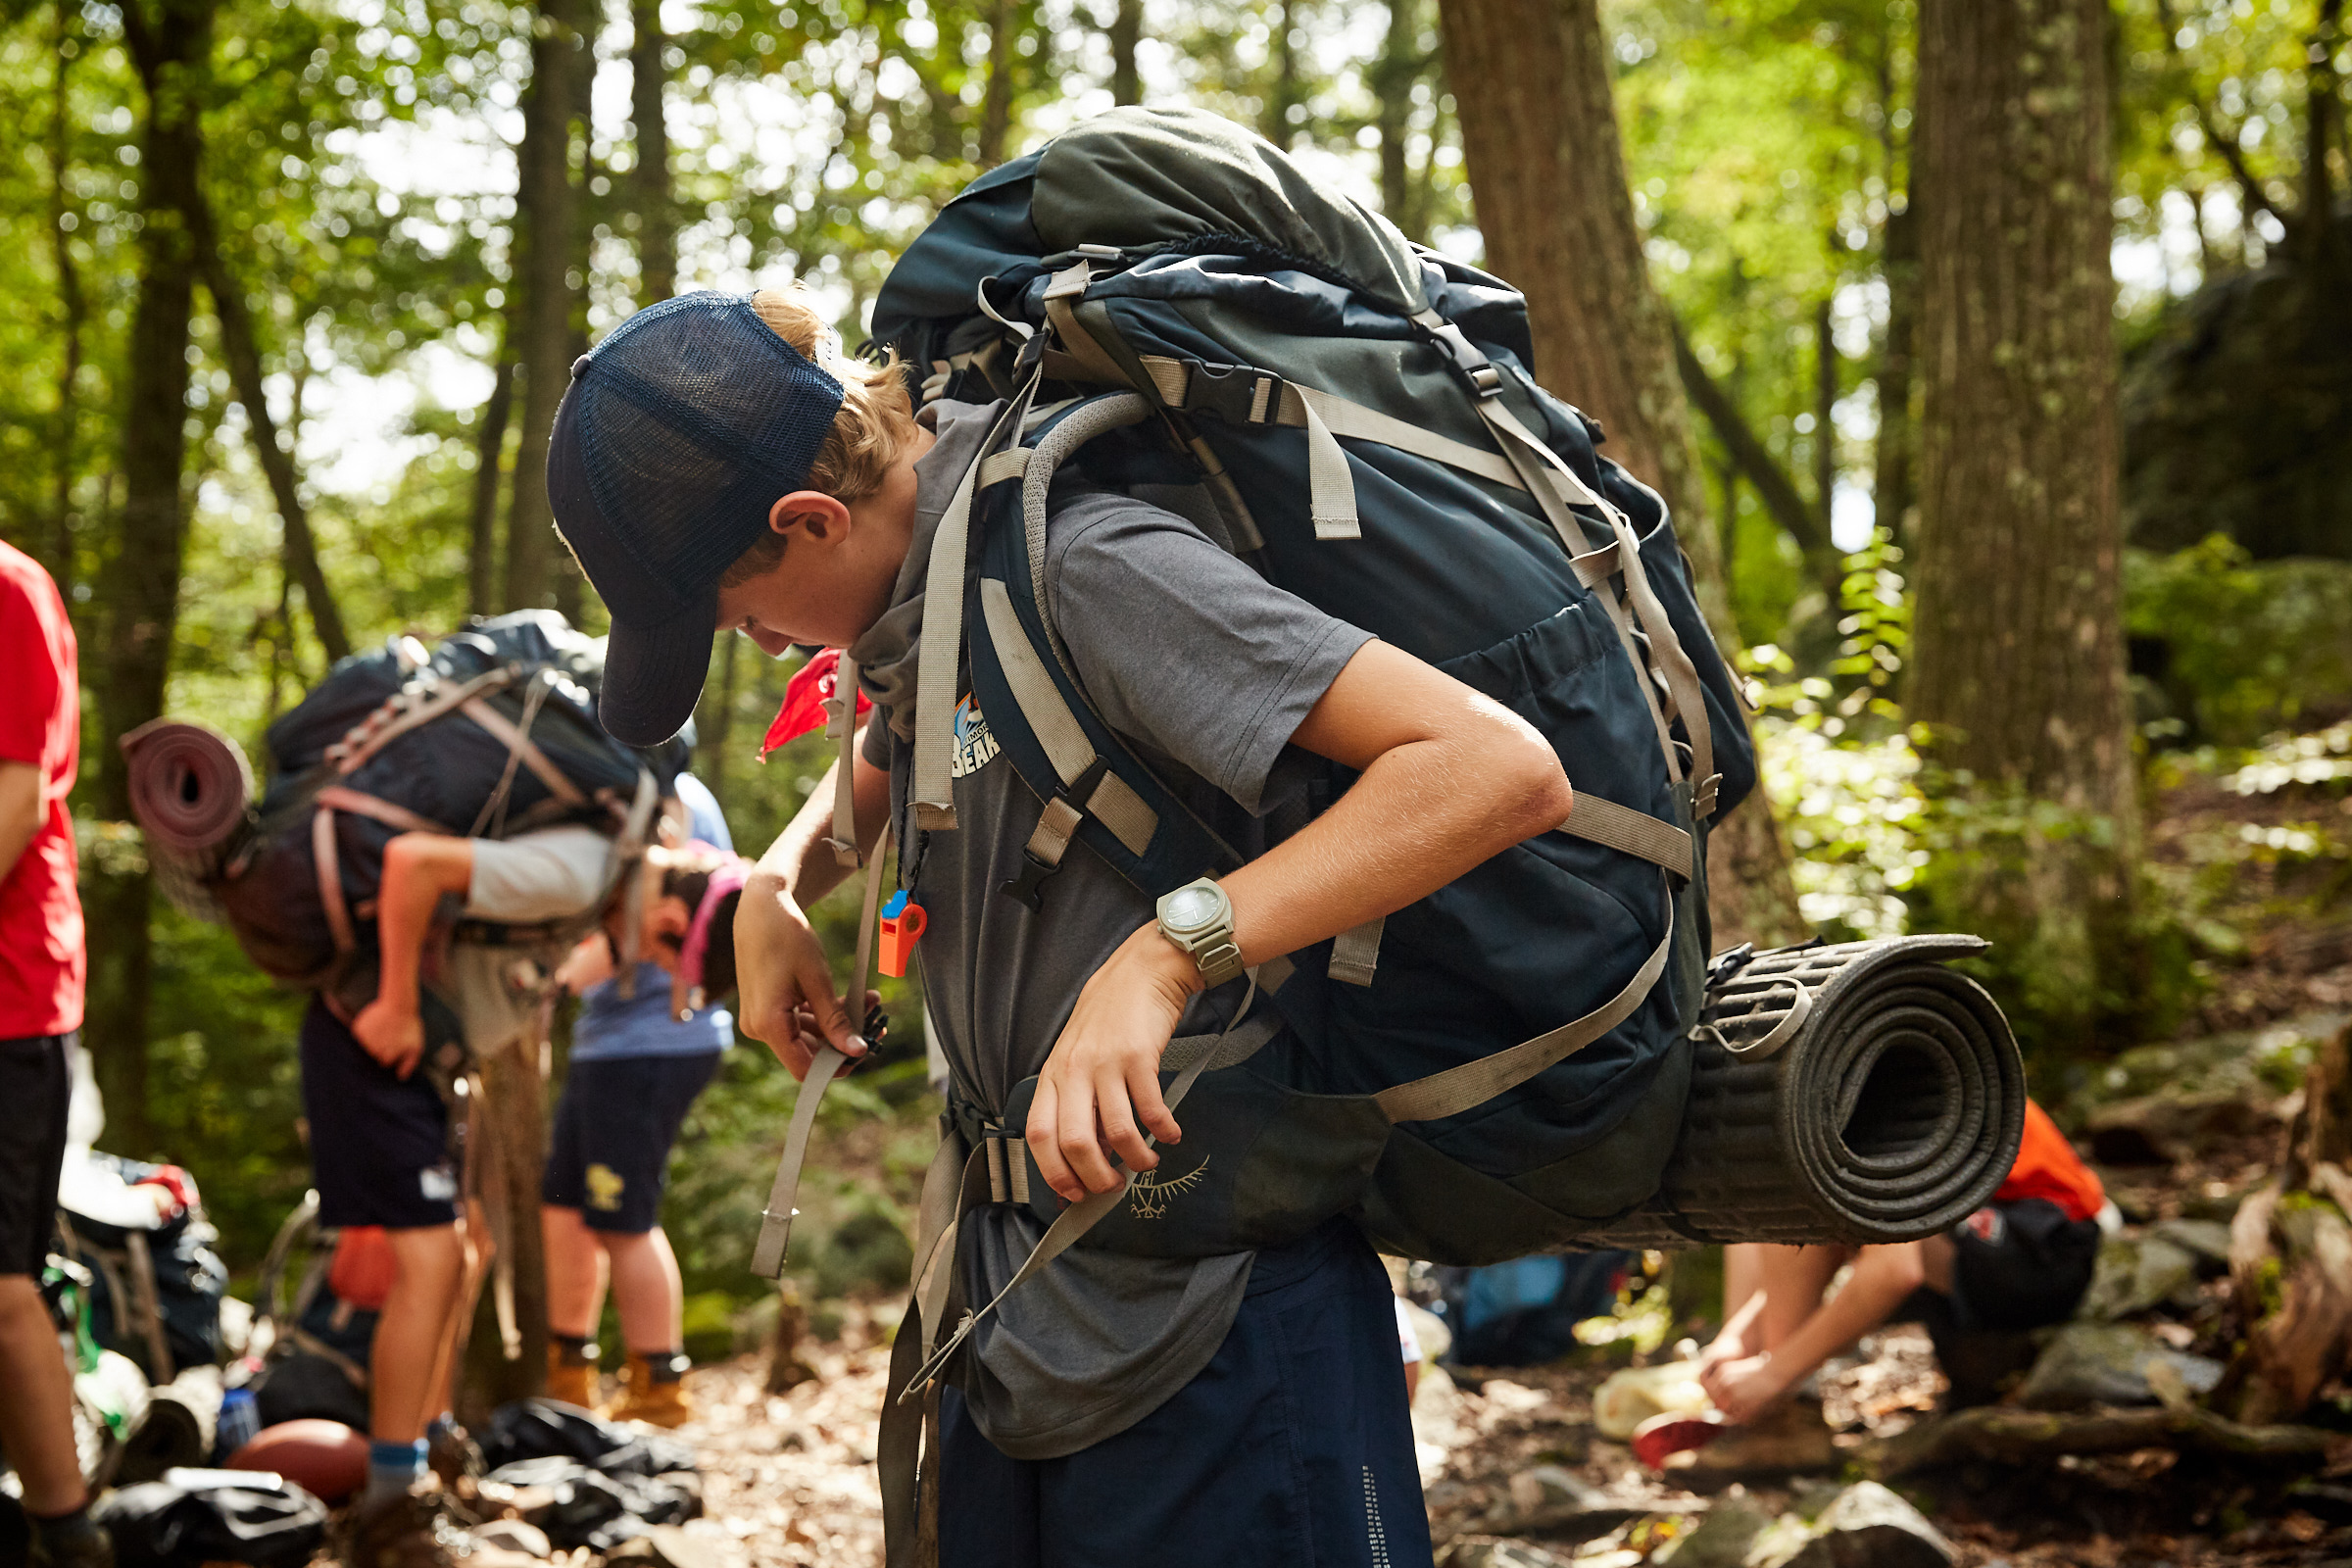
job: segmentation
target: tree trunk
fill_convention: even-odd
[[[1874,455],[1873,499],[1877,525],[1898,544],[1906,537],[1916,498],[1915,456],[1918,429],[1912,416],[1917,321],[1920,298],[1920,263],[1916,217],[1909,207],[1886,220],[1882,265],[1888,291],[1888,315],[1875,373],[1879,422]]]
[[[127,0],[122,9],[124,32],[147,106],[141,160],[139,275],[129,340],[122,466],[126,483],[119,533],[99,570],[95,597],[105,620],[91,684],[101,720],[95,807],[109,823],[130,820],[127,767],[119,739],[162,712],[174,636],[187,515],[185,474],[187,361],[198,262],[184,215],[195,199],[201,151],[200,108],[211,44],[214,0]],[[137,1156],[150,1152],[146,1099],[146,1040],[151,987],[151,874],[93,855],[86,895],[90,981],[85,1032],[108,1106],[113,1147]]]
[[[208,204],[199,190],[184,214],[205,286],[212,298],[237,399],[246,412],[250,441],[280,513],[287,568],[302,591],[311,621],[330,664],[352,652],[345,624],[320,563],[294,466],[290,440],[282,445],[268,406],[262,363],[246,302],[220,250]]]
[[[1109,85],[1115,106],[1139,105],[1142,101],[1138,54],[1143,28],[1143,0],[1117,0],[1116,12],[1105,33],[1113,62]]]
[[[468,608],[471,614],[487,616],[497,612],[497,521],[505,442],[512,415],[515,363],[508,339],[513,329],[503,327],[492,391],[484,406],[476,438],[476,461],[468,547]]]
[[[1296,0],[1277,0],[1271,24],[1274,32],[1269,45],[1274,74],[1261,115],[1261,134],[1278,146],[1287,149],[1295,144],[1298,128],[1291,121],[1291,112],[1300,100],[1297,56],[1292,40],[1296,24],[1294,14]]]
[[[1838,358],[1835,340],[1833,302],[1826,298],[1817,305],[1815,318],[1816,382],[1815,391],[1815,427],[1812,433],[1813,478],[1816,506],[1825,537],[1832,535],[1837,468],[1835,408],[1839,389]]]
[[[1722,648],[1739,648],[1675,357],[1671,318],[1648,279],[1626,174],[1596,0],[1440,0],[1445,56],[1450,80],[1478,86],[1455,94],[1467,166],[1490,268],[1526,291],[1540,377],[1605,423],[1611,457],[1659,489],[1678,519],[1678,532],[1692,564],[1700,603]],[[1789,874],[1788,849],[1761,792],[1717,824],[1710,846],[1710,893],[1718,942],[1787,943],[1805,934]]]
[[[1906,680],[1912,717],[1933,727],[1932,758],[1993,795],[2011,793],[2109,823],[2113,834],[2071,832],[2022,847],[2023,875],[1959,868],[1954,914],[2033,958],[2035,1008],[2054,1041],[2079,1034],[2089,1020],[2107,940],[2120,925],[2137,828],[2120,626],[2120,525],[2109,208],[2109,89],[2104,65],[2105,0],[1927,0],[1922,9],[1916,159],[1923,280],[1921,341],[1926,347],[1913,664]]]
[[[1743,416],[1731,393],[1713,380],[1689,344],[1678,323],[1674,323],[1675,347],[1679,376],[1690,400],[1707,419],[1735,466],[1750,481],[1771,516],[1796,542],[1816,576],[1825,584],[1835,608],[1843,564],[1830,535],[1825,515],[1807,504],[1791,477]]]
[[[64,354],[58,380],[58,404],[54,450],[53,513],[47,550],[30,552],[43,558],[61,593],[71,605],[75,572],[74,531],[72,500],[77,431],[76,384],[82,360],[83,330],[87,313],[67,221],[72,206],[65,175],[71,155],[71,123],[68,99],[69,68],[74,52],[69,9],[59,0],[55,8],[53,106],[49,153],[52,187],[51,229],[58,279]]]
[[[1367,74],[1367,84],[1374,101],[1379,147],[1380,191],[1383,211],[1409,238],[1420,239],[1413,221],[1414,194],[1407,153],[1413,87],[1428,65],[1418,48],[1422,0],[1390,0],[1387,30],[1382,51]]]
[[[978,164],[985,170],[1004,162],[1010,122],[1012,57],[1013,0],[994,0],[990,13],[987,69],[978,144]]]
[[[675,219],[663,104],[667,41],[660,22],[660,0],[636,0],[632,7],[633,30],[630,58],[635,159],[631,179],[637,219],[641,307],[669,298],[676,292]]]
[[[514,467],[505,568],[505,609],[543,607],[551,602],[557,544],[545,482],[546,458],[555,417],[569,379],[572,311],[575,289],[566,276],[578,264],[578,191],[572,180],[569,146],[572,122],[582,106],[585,49],[582,0],[543,0],[538,10],[543,27],[533,46],[533,72],[518,161],[519,258],[512,282],[522,298],[515,357],[523,377],[522,431]]]

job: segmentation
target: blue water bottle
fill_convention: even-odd
[[[250,1389],[238,1388],[225,1392],[219,1414],[214,1463],[222,1463],[259,1434],[261,1424],[256,1396]]]

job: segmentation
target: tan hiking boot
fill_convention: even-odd
[[[567,1362],[560,1346],[551,1344],[549,1348],[545,1391],[547,1397],[592,1411],[596,1410],[596,1365],[591,1361]]]
[[[623,1394],[606,1415],[613,1421],[638,1421],[662,1428],[675,1428],[695,1418],[697,1409],[677,1377],[658,1378],[647,1356],[631,1351],[622,1372]],[[669,1358],[682,1363],[683,1356]]]

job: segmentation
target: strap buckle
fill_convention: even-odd
[[[1478,401],[1485,402],[1498,396],[1502,386],[1501,372],[1492,360],[1473,345],[1457,325],[1440,316],[1434,310],[1421,313],[1412,318],[1430,342],[1446,353],[1455,370]]]
[[[1280,377],[1250,367],[1191,362],[1182,407],[1186,413],[1205,412],[1235,425],[1271,422],[1279,417],[1283,382]]]
[[[1038,828],[1023,849],[1023,864],[1012,878],[1001,884],[999,890],[1035,912],[1042,907],[1042,883],[1055,872],[1091,798],[1106,773],[1107,760],[1098,755],[1080,775],[1066,784],[1044,808]]]

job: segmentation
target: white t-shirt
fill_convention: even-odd
[[[603,892],[612,861],[612,840],[588,828],[574,825],[544,829],[506,840],[476,840],[465,912],[469,918],[522,924],[566,919],[589,908]]]

